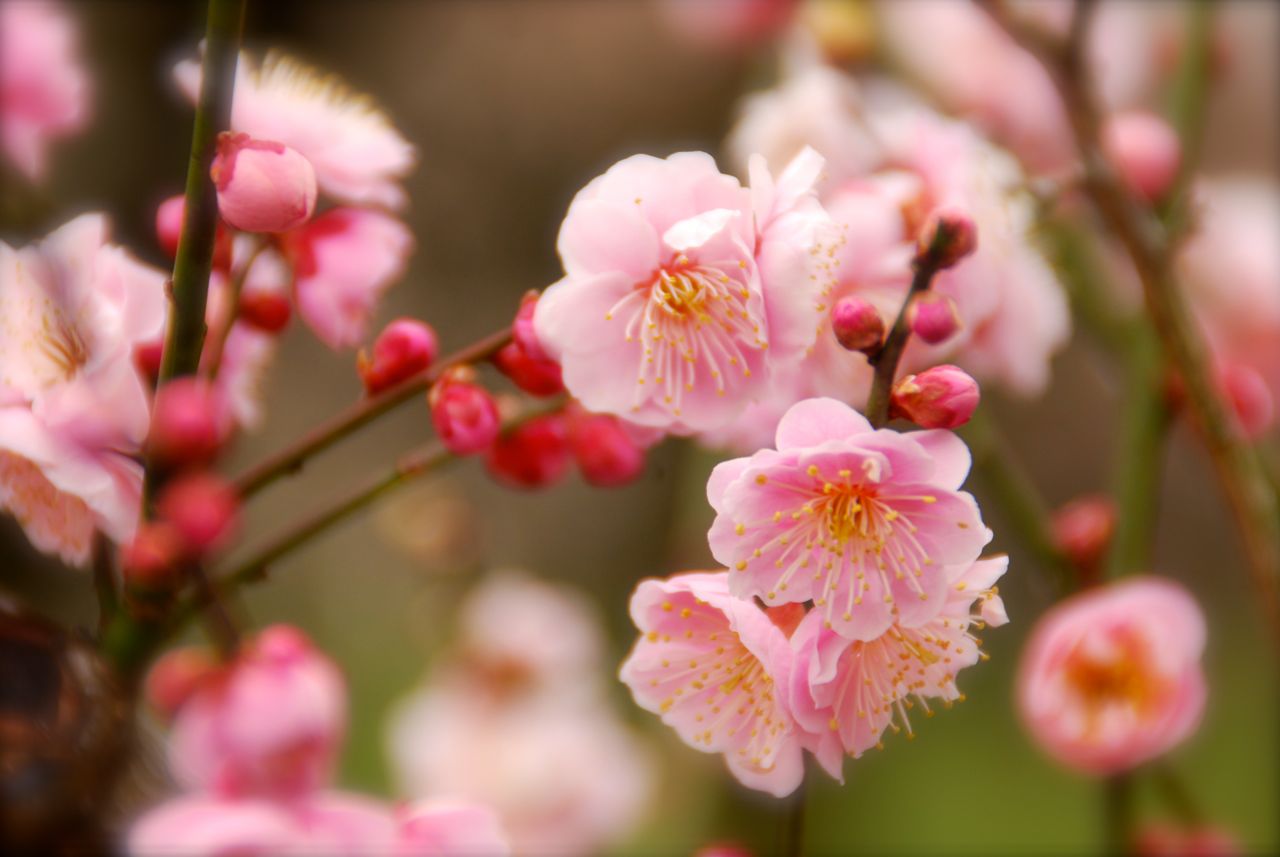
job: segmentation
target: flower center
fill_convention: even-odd
[[[1141,712],[1150,707],[1159,692],[1158,681],[1147,668],[1141,641],[1126,637],[1115,641],[1115,651],[1100,653],[1076,652],[1069,660],[1066,669],[1067,681],[1083,702],[1091,718],[1098,716],[1102,709],[1113,706],[1127,706]]]

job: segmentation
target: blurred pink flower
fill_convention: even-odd
[[[0,148],[18,169],[33,181],[43,177],[46,167],[46,150],[51,140],[79,130],[87,122],[89,111],[89,82],[80,61],[76,25],[62,4],[46,0],[28,0],[21,2],[0,2]]]
[[[1260,415],[1249,427],[1255,436],[1275,426],[1275,413],[1280,407],[1280,247],[1274,239],[1280,232],[1280,189],[1275,182],[1251,176],[1234,176],[1202,181],[1194,188],[1199,208],[1198,226],[1176,261],[1186,287],[1192,309],[1207,337],[1222,376],[1238,375],[1249,369],[1254,377],[1245,381],[1255,390],[1241,390],[1264,400],[1251,410]],[[1263,387],[1270,397],[1260,396]]]
[[[567,275],[543,293],[533,316],[539,342],[562,366],[565,385],[590,410],[618,415],[634,423],[686,433],[726,424],[769,384],[774,367],[797,361],[814,337],[819,290],[831,266],[822,251],[835,235],[812,190],[823,162],[809,150],[797,157],[774,183],[762,161],[753,162],[751,191],[719,172],[710,155],[682,152],[664,160],[641,155],[619,162],[577,194],[561,228],[558,247]]]
[[[415,243],[407,227],[397,219],[377,211],[338,207],[330,210],[285,236],[286,253],[294,266],[296,299],[300,315],[321,341],[335,350],[357,346],[367,338],[367,331],[382,295],[404,272]]]
[[[843,782],[843,756],[858,757],[871,747],[879,747],[884,729],[913,733],[907,712],[916,702],[930,716],[929,699],[940,699],[945,707],[963,698],[955,683],[956,674],[984,657],[970,628],[1003,624],[1008,620],[994,583],[1007,570],[1007,556],[979,560],[968,566],[951,566],[946,569],[947,585],[943,610],[928,621],[909,627],[897,623],[876,639],[850,642],[824,627],[820,611],[811,611],[792,636],[792,647],[797,651],[789,691],[793,713],[804,733],[801,740],[830,775]]]
[[[621,677],[640,707],[657,714],[689,745],[704,752],[722,753],[732,774],[745,785],[781,797],[793,792],[803,778],[802,749],[786,698],[793,656],[786,636],[753,601],[729,594],[729,572],[680,574],[665,580],[641,581],[630,601],[631,616],[642,635],[621,668]]]
[[[428,800],[411,805],[398,813],[400,828],[400,845],[398,853],[402,857],[410,855],[425,855],[429,857],[503,857],[511,852],[499,818],[493,810],[484,806],[451,800]]]
[[[1229,832],[1221,828],[1207,825],[1198,827],[1181,828],[1166,824],[1149,824],[1138,831],[1133,841],[1132,852],[1137,857],[1236,857],[1245,853],[1239,841]]]
[[[875,429],[851,407],[832,399],[809,399],[792,406],[777,425],[777,448],[721,463],[711,474],[706,495],[717,514],[708,536],[713,556],[732,570],[729,585],[737,597],[759,596],[769,605],[812,600],[826,623],[846,639],[872,640],[897,623],[911,627],[933,617],[944,607],[948,565],[969,566],[991,537],[970,494],[958,490],[969,470],[970,456],[961,439],[945,430],[906,433]]]
[[[314,167],[320,191],[342,203],[399,209],[405,204],[405,193],[398,183],[414,168],[416,156],[413,148],[391,124],[387,116],[364,95],[352,92],[341,82],[285,55],[269,54],[260,68],[244,53],[238,63],[231,130],[246,133],[256,138],[280,142],[300,152]],[[175,66],[174,75],[182,91],[194,103],[200,89],[201,70],[198,61],[186,60]]]
[[[307,793],[327,782],[345,728],[346,704],[344,681],[332,662],[312,646],[299,630],[279,624],[265,630],[239,654],[222,681],[205,684],[191,696],[175,717],[169,748],[170,765],[176,778],[189,788],[210,790],[227,795],[287,796]]]
[[[1024,652],[1018,678],[1018,703],[1025,726],[1044,750],[1064,765],[1095,775],[1118,773],[1165,753],[1186,739],[1199,723],[1207,694],[1200,659],[1205,641],[1205,623],[1199,607],[1187,591],[1174,582],[1158,577],[1138,577],[1083,592],[1057,605],[1040,619]]]
[[[129,831],[125,851],[134,857],[183,855],[187,857],[231,857],[248,854],[285,854],[297,851],[306,844],[305,834],[282,807],[265,800],[239,801],[209,795],[197,794],[175,799],[153,808],[136,821]]]
[[[150,397],[133,361],[134,346],[158,336],[165,318],[164,274],[134,260],[126,251],[106,242],[107,223],[102,215],[84,215],[64,225],[37,244],[17,251],[0,241],[0,506],[16,516],[35,546],[76,565],[87,562],[92,533],[96,527],[118,542],[128,542],[137,526],[142,471],[134,459],[148,430]]]
[[[801,0],[661,0],[660,9],[677,34],[698,45],[746,48],[782,34],[795,15]]]

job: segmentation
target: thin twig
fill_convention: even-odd
[[[91,548],[91,557],[93,578],[99,609],[99,633],[106,628],[116,612],[119,604],[119,594],[116,588],[114,569],[114,550],[110,539],[100,531],[95,531]]]
[[[363,399],[310,431],[284,449],[267,457],[241,474],[233,483],[242,498],[250,497],[279,478],[299,471],[307,460],[386,412],[429,388],[450,368],[483,360],[493,355],[511,340],[511,331],[509,327],[493,333],[446,357],[431,368],[408,379],[380,394]]]
[[[259,236],[255,236],[253,246],[241,268],[233,274],[227,288],[224,315],[207,346],[203,358],[206,373],[211,381],[216,379],[221,368],[222,360],[226,345],[239,313],[239,304],[245,282],[256,260],[268,247],[268,243]]]
[[[939,267],[933,254],[925,253],[919,255],[915,261],[912,282],[894,323],[881,349],[867,359],[875,371],[864,414],[872,426],[879,428],[888,423],[891,392],[898,366],[911,333],[908,318],[910,306],[916,295],[928,290]]]

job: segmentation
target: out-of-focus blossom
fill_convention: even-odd
[[[544,488],[558,481],[567,471],[570,455],[567,426],[562,413],[552,413],[536,417],[523,424],[500,434],[488,450],[485,461],[488,472],[502,483],[518,488],[531,489]]]
[[[729,48],[745,48],[781,35],[793,18],[800,5],[800,0],[661,0],[660,9],[675,32],[693,43]]]
[[[825,251],[835,243],[830,223],[812,191],[823,161],[810,150],[795,158],[775,184],[762,160],[753,161],[751,191],[720,171],[705,153],[680,153],[663,160],[641,155],[623,160],[576,195],[561,229],[558,247],[567,275],[539,298],[533,321],[541,346],[562,364],[565,386],[591,411],[611,413],[638,424],[684,433],[725,425],[770,383],[774,368],[798,361],[815,336],[821,293],[832,267]]]
[[[947,365],[940,365],[903,378],[893,387],[890,403],[890,416],[905,418],[925,429],[953,429],[968,423],[979,403],[980,391],[974,379],[958,367]]]
[[[1078,568],[1090,571],[1097,568],[1109,547],[1115,530],[1117,513],[1114,501],[1105,496],[1097,495],[1078,498],[1069,502],[1054,512],[1051,522],[1052,535],[1056,547]]]
[[[413,804],[399,813],[400,833],[399,856],[422,855],[426,857],[503,857],[511,852],[499,818],[492,809],[480,805],[448,800],[433,800]]]
[[[176,778],[188,788],[210,790],[220,794],[281,796],[305,794],[327,781],[345,726],[345,688],[336,667],[296,629],[281,625],[266,629],[240,653],[223,679],[201,687],[187,700],[174,721],[169,750],[170,765]]]
[[[1077,157],[1066,115],[1052,81],[1039,62],[1019,46],[976,3],[952,0],[915,0],[905,3],[892,0],[876,4],[886,47],[905,72],[948,109],[974,119],[1004,145],[1013,150],[1030,170],[1043,173],[1067,170]],[[1086,59],[1102,102],[1112,109],[1135,106],[1152,91],[1161,71],[1160,47],[1173,37],[1164,4],[1140,2],[1110,2],[1101,4],[1089,30]],[[1073,4],[1067,0],[1012,3],[1012,12],[1053,31],[1064,32]]]
[[[400,318],[388,324],[374,342],[371,355],[362,350],[357,357],[357,368],[368,394],[374,395],[430,367],[438,353],[438,341],[434,329],[425,323],[412,318]]]
[[[1136,857],[1236,857],[1245,853],[1241,845],[1231,833],[1218,827],[1206,826],[1187,828],[1180,828],[1164,824],[1150,824],[1139,830],[1134,838],[1132,848]]]
[[[831,320],[833,332],[837,341],[845,350],[874,352],[881,346],[885,333],[885,322],[879,311],[872,304],[854,296],[847,296],[838,300],[832,310]]]
[[[176,799],[163,804],[141,817],[129,831],[126,847],[128,853],[137,857],[183,855],[187,857],[228,857],[239,854],[285,854],[299,850],[306,842],[305,834],[280,806],[264,800],[236,800],[198,794]]]
[[[935,208],[929,212],[920,228],[916,241],[916,259],[926,261],[940,269],[953,267],[965,258],[973,254],[978,246],[977,226],[965,210],[952,205]]]
[[[77,131],[85,125],[89,114],[89,82],[79,58],[78,36],[74,22],[59,2],[0,2],[0,148],[11,162],[32,181],[41,179],[46,171],[47,149],[51,141]]]
[[[917,703],[930,715],[929,701],[936,698],[944,707],[964,698],[955,682],[957,673],[985,658],[971,628],[1003,624],[1008,620],[993,584],[1008,569],[1006,556],[947,568],[947,587],[941,612],[926,622],[912,626],[897,624],[875,639],[852,642],[825,628],[820,611],[810,611],[791,638],[796,655],[788,691],[794,716],[804,731],[803,742],[830,775],[841,781],[844,755],[857,757],[870,748],[879,746],[885,729],[913,734],[907,711]]]
[[[1195,190],[1199,216],[1198,227],[1177,258],[1177,265],[1188,292],[1192,308],[1205,333],[1228,392],[1246,406],[1241,410],[1242,422],[1254,437],[1274,426],[1280,398],[1280,247],[1274,239],[1280,232],[1280,192],[1275,183],[1255,177],[1237,176],[1201,182]],[[1258,380],[1270,396],[1262,396]]]
[[[199,555],[218,549],[230,539],[239,524],[239,497],[234,487],[225,479],[211,472],[196,472],[183,475],[166,483],[156,500],[158,517],[175,528],[180,535],[189,554]]]
[[[248,134],[224,132],[218,137],[218,152],[210,170],[216,189],[219,213],[226,222],[237,229],[248,232],[279,233],[299,226],[309,218],[315,209],[317,192],[315,172],[309,161],[296,150],[281,143],[251,138]]]
[[[243,53],[237,67],[231,130],[248,134],[255,138],[280,142],[300,152],[313,165],[321,193],[341,202],[398,209],[404,205],[405,195],[399,183],[415,165],[415,151],[367,96],[351,92],[343,83],[287,56],[270,54],[259,68]],[[202,72],[197,60],[180,61],[174,72],[177,83],[193,104],[197,100]]]
[[[631,617],[642,635],[621,668],[621,676],[640,707],[659,715],[688,745],[705,752],[722,753],[732,774],[745,785],[781,797],[793,792],[803,778],[802,747],[786,698],[793,657],[787,637],[753,601],[730,595],[729,572],[681,574],[665,580],[644,580],[631,598]]]
[[[730,587],[737,597],[759,596],[769,605],[813,600],[824,621],[846,639],[871,640],[886,632],[895,623],[911,626],[935,616],[944,607],[948,565],[969,566],[993,534],[983,525],[974,498],[958,489],[969,471],[970,456],[962,441],[948,431],[899,432],[873,429],[865,418],[846,405],[833,399],[809,399],[792,406],[777,425],[776,447],[722,463],[713,470],[706,492],[717,514],[708,536],[713,556],[730,569]]]
[[[468,380],[460,373],[448,374],[430,390],[428,397],[433,425],[438,436],[447,449],[455,455],[475,454],[488,448],[499,435],[500,417],[492,395],[482,387]]]
[[[183,562],[189,555],[186,541],[177,527],[167,521],[144,521],[138,526],[129,542],[122,547],[120,554],[122,579],[129,587],[158,590],[170,589],[178,582]]]
[[[118,544],[129,541],[138,522],[142,470],[135,461],[149,424],[148,392],[134,361],[134,348],[157,337],[165,320],[164,274],[136,261],[122,249],[106,242],[106,219],[100,215],[84,215],[59,228],[40,243],[17,251],[0,241],[0,507],[16,516],[34,545],[75,565],[87,562],[93,530],[100,529]]]
[[[220,413],[215,393],[206,380],[191,376],[176,378],[168,382],[157,391],[146,446],[148,454],[156,461],[168,467],[177,467],[207,464],[217,456],[227,436],[227,426]]]
[[[285,236],[286,253],[294,266],[296,299],[300,316],[321,340],[332,349],[353,348],[365,339],[368,325],[382,295],[404,272],[414,241],[407,227],[397,219],[376,211],[336,207]]]
[[[735,170],[745,176],[750,158],[759,153],[770,165],[785,164],[807,145],[822,155],[826,163],[818,188],[824,193],[866,173],[876,163],[876,148],[860,119],[861,99],[858,86],[853,79],[837,70],[819,65],[806,65],[785,77],[775,89],[749,95],[743,100],[738,120],[728,137],[726,147]]]
[[[1101,128],[1101,145],[1105,155],[1122,180],[1139,196],[1150,201],[1157,201],[1167,193],[1177,175],[1181,161],[1181,145],[1176,131],[1161,117],[1145,111],[1125,111],[1108,117]]]
[[[1163,578],[1141,577],[1086,591],[1056,605],[1039,621],[1024,652],[1018,679],[1018,703],[1026,727],[1041,747],[1062,764],[1096,776],[1120,772],[1165,753],[1186,739],[1200,722],[1206,694],[1200,658],[1205,642],[1205,622],[1198,605],[1182,587]]]
[[[220,667],[209,650],[196,646],[187,646],[170,650],[157,659],[148,672],[145,682],[145,696],[148,703],[164,718],[171,718],[204,683],[218,674]]]

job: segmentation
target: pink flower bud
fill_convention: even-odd
[[[494,363],[498,369],[522,390],[534,396],[551,396],[563,392],[564,388],[560,365],[553,360],[533,358],[518,342],[513,341],[498,351],[494,358]]]
[[[486,462],[489,473],[499,481],[514,487],[533,489],[549,486],[563,476],[568,466],[569,449],[565,421],[562,414],[554,413],[535,418],[498,438],[490,449]]]
[[[201,647],[189,646],[171,650],[160,657],[149,671],[145,683],[145,696],[150,705],[165,719],[171,719],[188,699],[204,684],[219,674],[220,667],[208,650]]]
[[[1123,180],[1136,194],[1149,201],[1159,200],[1168,191],[1177,176],[1181,161],[1181,147],[1177,134],[1166,121],[1155,114],[1143,111],[1131,111],[1114,114],[1105,121],[1101,133],[1101,143],[1105,156]]]
[[[157,207],[155,227],[158,241],[161,247],[171,258],[176,256],[181,234],[185,210],[185,195],[179,194],[165,200]],[[219,223],[216,229],[213,268],[224,271],[230,268],[232,250],[230,233]]]
[[[284,144],[251,139],[248,135],[225,132],[218,138],[218,152],[210,171],[217,189],[218,205],[222,218],[232,226],[243,231],[272,233],[283,232],[301,225],[312,215],[316,204],[317,186],[314,168],[305,156]]]
[[[869,302],[853,296],[847,296],[836,302],[831,311],[831,321],[834,334],[841,346],[851,351],[860,351],[871,352],[881,347],[885,333],[885,323],[878,310]]]
[[[146,589],[164,589],[176,582],[185,554],[185,547],[182,535],[174,526],[166,522],[150,521],[140,525],[131,541],[121,549],[121,574],[127,584]]]
[[[933,209],[926,219],[920,230],[917,241],[917,263],[929,263],[936,269],[945,269],[955,265],[977,249],[977,228],[970,216],[962,210],[948,207]]]
[[[247,645],[220,680],[200,685],[178,712],[172,728],[169,752],[171,770],[184,787],[234,796],[301,796],[319,787],[328,779],[345,726],[346,702],[342,678],[332,662],[314,648],[302,632],[287,626],[272,626]]]
[[[1264,378],[1252,367],[1237,363],[1222,363],[1216,369],[1217,382],[1233,412],[1241,431],[1248,440],[1256,440],[1274,425],[1276,420],[1275,402]]]
[[[551,360],[539,341],[534,328],[533,319],[539,297],[539,293],[535,290],[530,290],[523,297],[512,327],[513,340],[523,351],[530,358],[534,360]]]
[[[930,292],[926,292],[914,298],[908,311],[908,320],[911,330],[920,340],[930,345],[938,345],[952,338],[963,326],[954,302],[950,297]]]
[[[292,306],[288,297],[282,293],[266,289],[250,288],[246,285],[245,290],[241,295],[238,307],[238,319],[258,330],[266,333],[275,334],[280,332],[287,326],[292,314]]]
[[[438,342],[434,330],[426,323],[410,318],[400,318],[387,325],[374,342],[371,358],[362,348],[357,358],[357,368],[368,394],[373,395],[391,387],[418,373],[426,370],[436,359],[438,352]]]
[[[227,428],[221,417],[215,393],[206,381],[192,377],[181,377],[166,383],[157,393],[147,443],[148,452],[156,460],[169,467],[207,464],[217,456],[226,438]]]
[[[1066,504],[1054,513],[1052,520],[1052,530],[1054,541],[1059,550],[1078,568],[1086,570],[1095,569],[1108,549],[1115,529],[1116,513],[1114,503],[1110,498],[1098,495],[1078,498]]]
[[[489,447],[498,435],[500,420],[496,405],[491,395],[483,388],[466,380],[458,380],[458,373],[452,373],[434,386],[428,395],[433,425],[442,442],[449,451],[456,455],[467,455],[479,452]]]
[[[1151,824],[1138,831],[1133,841],[1132,853],[1140,857],[1235,857],[1244,853],[1238,841],[1229,833],[1218,828],[1206,826],[1187,829],[1181,829],[1162,824]]]
[[[180,535],[188,552],[198,555],[216,549],[226,542],[237,526],[239,515],[239,501],[235,490],[226,480],[212,473],[192,473],[167,484],[156,502],[160,518],[174,527]]]
[[[135,366],[142,375],[153,384],[158,380],[163,356],[163,349],[164,345],[162,340],[158,339],[148,342],[140,343],[135,346],[133,354]]]
[[[960,368],[950,365],[938,365],[918,374],[905,376],[893,389],[890,406],[891,416],[907,419],[924,428],[956,428],[968,422],[979,402],[979,388],[977,382]]]
[[[597,487],[616,487],[632,482],[644,471],[645,451],[612,415],[585,414],[574,419],[569,433],[572,452],[585,481]]]

